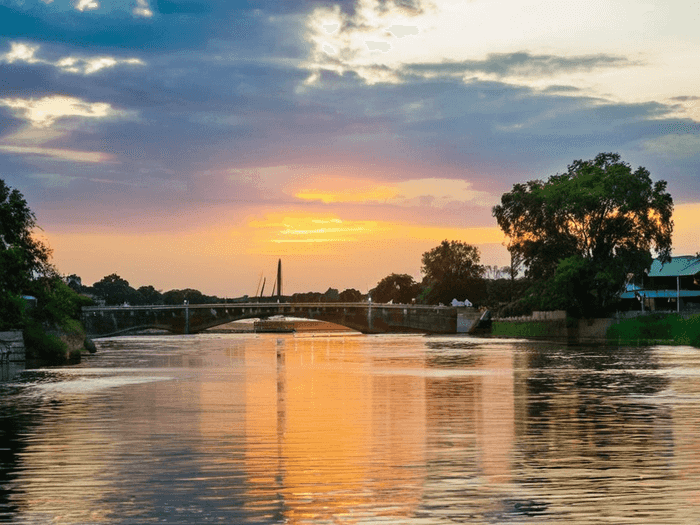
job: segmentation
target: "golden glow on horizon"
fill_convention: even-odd
[[[378,183],[371,181],[339,177],[332,177],[317,181],[314,188],[301,189],[293,195],[300,199],[310,201],[318,201],[325,204],[342,203],[380,203],[404,206],[423,206],[442,207],[455,202],[490,206],[494,199],[486,192],[472,190],[472,182],[458,179],[432,178],[416,179],[393,183]]]
[[[379,202],[386,201],[393,198],[397,195],[397,191],[391,188],[383,186],[378,186],[373,188],[356,188],[339,191],[310,189],[301,191],[295,194],[295,197],[305,200],[323,202],[324,204],[335,203],[366,202]]]
[[[388,221],[365,221],[343,220],[332,214],[279,213],[267,215],[264,220],[252,220],[249,226],[260,231],[255,237],[259,248],[267,252],[265,244],[296,243],[300,244],[347,243],[381,241],[391,244],[409,239],[414,241],[433,240],[439,243],[443,239],[461,239],[472,244],[499,243],[504,242],[504,236],[498,227],[477,228],[461,228],[414,225]],[[299,250],[304,251],[308,247],[300,247]]]
[[[44,232],[41,236],[54,251],[54,260],[60,272],[79,274],[88,285],[115,271],[136,287],[151,284],[164,290],[191,287],[211,295],[234,296],[253,293],[261,270],[269,270],[268,277],[272,275],[278,258],[283,257],[289,293],[326,289],[331,285],[337,288],[369,289],[389,273],[407,273],[419,279],[421,254],[437,245],[444,239],[458,240],[479,246],[482,264],[506,265],[508,255],[503,245],[506,239],[499,227],[465,228],[411,224],[394,221],[368,221],[344,219],[335,214],[294,212],[265,214],[261,211],[257,218],[229,227],[220,223],[203,230],[161,232],[127,232],[123,230]],[[692,255],[700,250],[700,237],[696,226],[700,223],[700,202],[676,205],[674,215],[673,254]]]

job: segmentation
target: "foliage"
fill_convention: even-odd
[[[329,287],[327,291],[323,294],[322,301],[325,302],[338,302],[339,300],[339,292],[337,289]]]
[[[68,347],[54,332],[69,340],[73,347],[81,348],[85,334],[79,320],[81,307],[93,303],[90,299],[78,294],[62,280],[50,262],[51,250],[31,235],[36,226],[35,216],[19,191],[10,188],[0,179],[0,329],[22,328],[28,356],[59,362],[65,360]],[[36,298],[36,306],[30,306],[21,296],[30,295]]]
[[[28,358],[38,358],[57,363],[64,361],[68,352],[67,345],[56,335],[47,333],[43,325],[35,320],[31,320],[26,323],[23,332],[24,340]]]
[[[547,182],[536,180],[514,185],[512,190],[502,196],[501,203],[492,209],[498,223],[509,239],[509,251],[526,265],[526,275],[537,282],[533,297],[549,310],[564,306],[573,313],[586,316],[605,309],[617,300],[629,274],[641,275],[651,264],[651,249],[656,250],[662,259],[668,258],[671,246],[673,200],[667,192],[665,180],[652,183],[649,171],[640,166],[635,172],[614,153],[601,153],[592,160],[578,160],[569,166],[567,173],[551,176]]]
[[[691,345],[700,348],[700,314],[686,318],[676,314],[650,314],[623,320],[613,325],[608,329],[607,336],[610,343],[633,345],[669,344],[674,345]]]
[[[95,295],[105,300],[106,305],[120,305],[125,303],[130,304],[142,304],[142,299],[136,290],[129,285],[129,282],[122,278],[118,274],[114,273],[104,277],[99,281],[93,284],[93,288]]]
[[[26,303],[19,295],[11,293],[5,290],[0,290],[0,331],[8,330],[21,327],[25,321],[25,317]]]
[[[419,284],[415,282],[412,276],[405,274],[397,274],[393,273],[378,282],[377,286],[371,290],[369,294],[373,301],[379,303],[385,303],[392,302],[400,304],[407,304],[412,302],[416,297],[419,291]]]
[[[360,291],[351,288],[345,290],[339,294],[339,298],[340,302],[358,302],[362,301],[362,294]]]
[[[440,245],[422,255],[422,271],[425,276],[425,283],[429,289],[424,296],[425,302],[432,304],[442,303],[447,304],[454,298],[461,300],[468,299],[476,305],[484,300],[486,295],[485,284],[483,280],[484,268],[480,264],[480,253],[477,247],[458,241],[450,241],[444,240]]]
[[[85,296],[79,295],[60,278],[56,277],[37,279],[32,283],[31,292],[38,300],[38,306],[32,313],[33,318],[48,325],[53,325],[61,328],[65,328],[67,321],[71,319],[75,320],[80,319],[81,307],[93,305],[95,301]]]
[[[142,286],[137,289],[137,292],[143,300],[143,304],[154,305],[163,304],[163,295],[151,285],[146,286]]]
[[[40,241],[34,238],[32,233],[36,226],[36,219],[23,196],[18,190],[11,188],[0,178],[0,291],[16,295],[20,295],[26,292],[28,286],[35,276],[54,275],[56,271],[50,263],[51,250]]]
[[[203,293],[197,290],[188,288],[180,290],[178,289],[170,290],[162,294],[163,305],[182,305],[186,299],[189,304],[206,304],[219,303],[220,301],[218,297],[204,295]]]

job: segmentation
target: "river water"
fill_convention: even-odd
[[[684,524],[700,522],[700,351],[689,347],[613,348],[460,337],[386,336],[223,335],[211,334],[173,337],[127,337],[97,340],[98,352],[75,366],[11,372],[4,368],[0,391],[0,522],[22,524],[146,524],[150,523],[301,524],[613,523]]]

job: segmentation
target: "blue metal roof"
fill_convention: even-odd
[[[679,295],[681,298],[694,297],[700,297],[700,290],[685,290],[681,289],[679,294],[677,290],[639,290],[635,291],[626,291],[619,295],[621,299],[630,299],[635,298],[635,292],[646,298],[675,298]]]
[[[648,276],[651,277],[664,277],[691,276],[700,273],[700,257],[694,256],[674,256],[672,260],[662,265],[658,259],[653,260]]]

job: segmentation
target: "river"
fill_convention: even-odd
[[[378,524],[527,523],[696,524],[700,514],[700,351],[689,347],[615,348],[462,337],[260,334],[190,336],[126,337],[97,340],[98,351],[75,366],[4,372],[0,395],[0,522],[22,524],[280,524]]]

